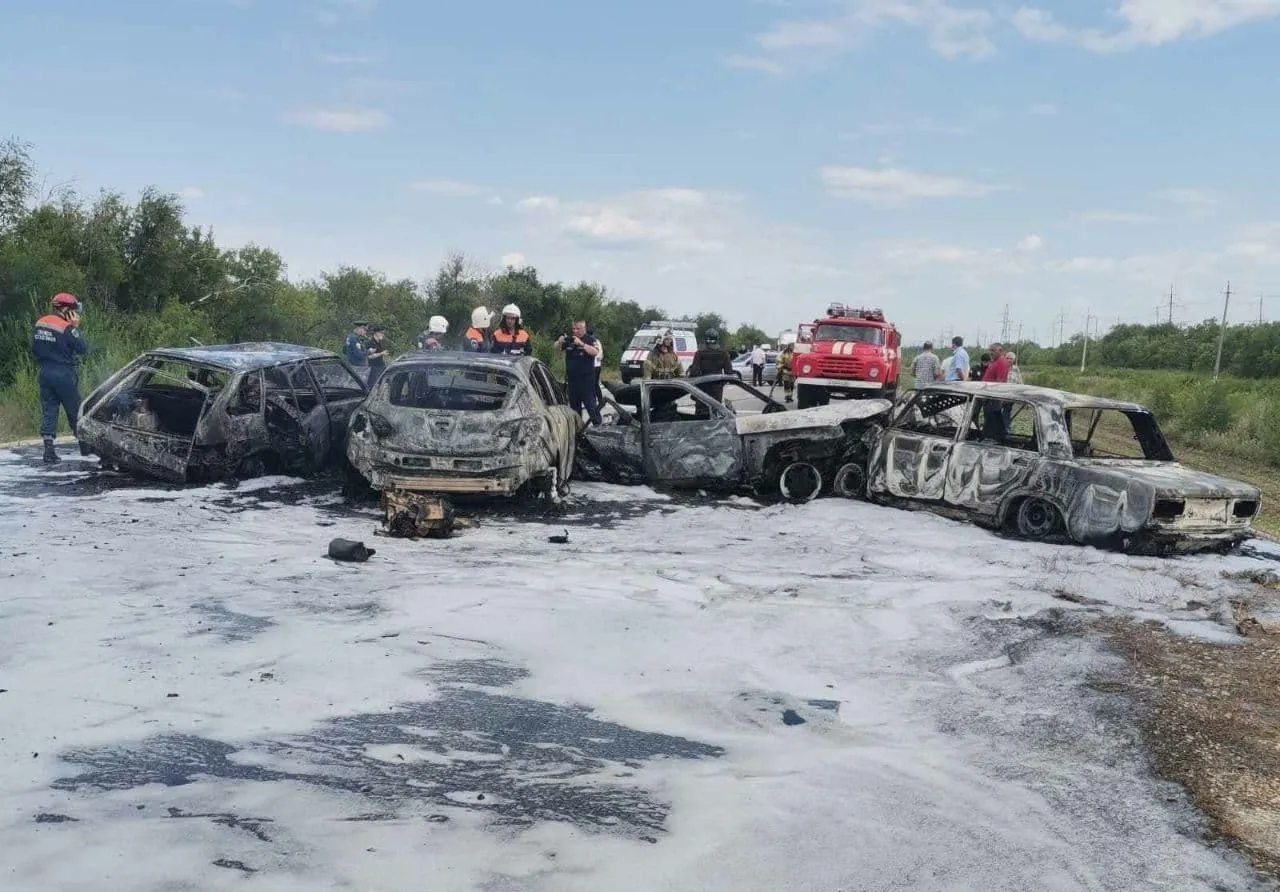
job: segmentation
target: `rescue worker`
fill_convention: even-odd
[[[368,340],[368,323],[364,321],[355,321],[352,331],[348,333],[344,341],[343,352],[344,356],[350,365],[358,369],[364,369],[368,364],[367,358]]]
[[[57,427],[59,406],[63,410],[74,436],[81,401],[77,379],[79,358],[89,351],[79,328],[81,304],[76,297],[68,293],[58,293],[52,298],[52,311],[35,322],[32,340],[32,353],[38,368],[38,380],[42,412],[40,432],[44,448],[43,459],[47,464],[60,461],[54,446]]]
[[[419,334],[415,340],[415,348],[420,351],[433,351],[443,349],[443,339],[448,330],[448,321],[442,316],[436,315],[429,319],[427,330]]]
[[[734,375],[732,359],[727,351],[721,346],[718,331],[713,328],[704,332],[702,349],[696,352],[688,373],[689,378],[713,375]],[[715,382],[700,388],[718,402],[723,398],[724,382]],[[706,415],[707,411],[700,402],[697,411],[699,415]]]
[[[792,362],[794,358],[794,344],[786,343],[776,360],[777,380],[782,384],[784,391],[784,402],[790,404],[793,400],[795,381],[792,366]]]
[[[474,308],[471,318],[471,326],[464,335],[463,347],[464,351],[473,352],[489,352],[489,347],[487,331],[492,321],[492,315],[485,306]]]
[[[370,392],[385,371],[389,355],[393,349],[390,342],[386,340],[384,330],[381,326],[373,325],[370,329],[372,339],[367,350],[367,354],[369,369],[368,384]]]
[[[667,380],[683,377],[683,369],[678,356],[675,351],[673,333],[668,330],[658,339],[645,361],[643,369],[643,380]]]
[[[532,346],[529,334],[521,325],[521,312],[516,304],[507,304],[502,311],[502,320],[498,329],[493,333],[490,349],[492,353],[513,356],[524,356],[532,354]]]

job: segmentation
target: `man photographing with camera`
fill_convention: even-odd
[[[595,359],[602,352],[596,339],[588,334],[585,319],[573,322],[571,333],[557,338],[556,347],[565,353],[566,377],[571,408],[580,414],[585,407],[592,424],[602,425],[595,379]]]

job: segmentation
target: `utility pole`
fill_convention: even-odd
[[[1174,299],[1174,286],[1171,284],[1169,295],[1168,314],[1168,321],[1171,326],[1173,323]]]
[[[1264,299],[1262,295],[1260,295],[1258,300],[1259,310],[1258,323],[1260,326],[1264,324],[1263,309],[1263,301]]]
[[[1058,335],[1055,347],[1056,346],[1060,346],[1063,342],[1065,334],[1065,325],[1067,321],[1067,315],[1064,309],[1059,314],[1056,321],[1057,323]]]
[[[1008,304],[1006,304],[1002,315],[1001,326],[1001,344],[1008,342],[1009,332],[1009,328],[1010,322],[1009,317],[1010,313]]]
[[[1022,339],[1023,323],[1019,322],[1017,325],[1017,334],[1016,343],[1020,344],[1022,343]]]
[[[1227,315],[1231,293],[1229,280],[1228,281],[1224,297],[1224,306],[1216,355],[1213,382],[1218,382],[1219,378],[1221,361],[1225,337],[1225,331],[1227,323]]]
[[[1084,336],[1081,365],[1080,372],[1084,373],[1086,365],[1090,333],[1091,315],[1087,313],[1086,318],[1084,332]]]

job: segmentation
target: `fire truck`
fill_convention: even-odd
[[[901,354],[901,337],[895,326],[886,321],[882,309],[862,308],[857,310],[836,302],[828,308],[826,317],[799,326],[792,368],[796,384],[797,406],[803,409],[827,404],[831,398],[895,398],[898,386]]]

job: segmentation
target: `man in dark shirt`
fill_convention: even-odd
[[[713,375],[734,375],[732,359],[727,351],[720,345],[719,334],[716,329],[708,329],[703,336],[703,347],[696,352],[687,374],[689,378]],[[704,392],[717,401],[721,401],[723,397],[724,382],[716,382],[700,387]],[[695,412],[700,417],[704,417],[710,412],[700,403]]]
[[[585,407],[592,424],[602,425],[595,379],[595,359],[600,350],[597,340],[588,334],[585,320],[574,321],[571,336],[561,336],[556,342],[556,347],[565,353],[566,377],[571,408],[580,414]]]
[[[389,355],[392,350],[391,344],[386,340],[383,328],[375,325],[370,328],[372,339],[368,346],[367,351],[369,369],[368,380],[368,386],[371,391],[385,371]]]

